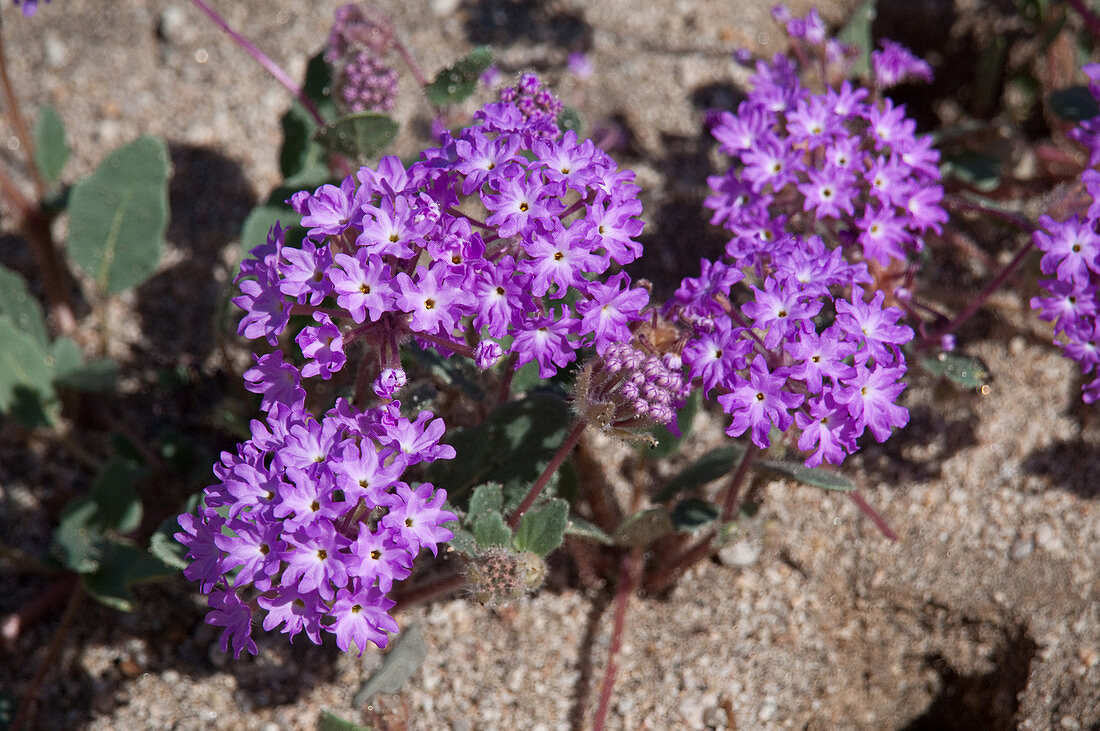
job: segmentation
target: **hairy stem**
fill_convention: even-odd
[[[658,566],[645,582],[645,590],[651,592],[659,592],[665,590],[679,574],[699,561],[711,555],[714,551],[713,540],[717,534],[717,529],[710,529],[694,544],[663,564]],[[756,455],[757,448],[750,443],[725,488],[723,494],[720,523],[726,523],[731,519],[736,510],[741,487]]]
[[[0,32],[0,83],[2,87],[5,100],[17,136],[26,155],[28,169],[38,198],[43,199],[45,191],[45,186],[35,160],[35,145],[33,136],[23,116],[8,73],[2,32]]]
[[[636,556],[626,552],[621,559],[619,580],[616,588],[614,621],[607,662],[602,682],[598,705],[593,722],[593,731],[603,731],[618,669],[617,657],[621,648],[629,600],[635,588],[635,572]]]
[[[251,56],[262,66],[283,86],[294,95],[319,126],[325,126],[326,122],[310,98],[305,93],[303,89],[294,82],[287,72],[243,36],[231,28],[226,21],[203,0],[192,0],[194,4],[225,32],[247,53]]]
[[[391,611],[396,612],[460,591],[466,584],[466,578],[461,574],[454,574],[429,583],[402,591],[396,591],[391,595],[396,603]]]
[[[918,345],[918,349],[926,349],[955,330],[975,314],[991,295],[1001,287],[1015,272],[1034,245],[1034,237],[1029,237],[1027,244],[1022,247],[997,277],[990,282],[970,303],[965,309],[944,326],[938,329]]]
[[[531,488],[523,500],[508,520],[509,528],[515,529],[524,513],[530,508],[556,471],[560,468],[574,447],[587,426],[587,422],[581,420],[576,423],[571,431]]]
[[[897,535],[881,515],[860,495],[858,491],[852,491],[847,494],[850,498],[859,508],[875,525],[884,536],[891,541],[895,542],[899,539]]]

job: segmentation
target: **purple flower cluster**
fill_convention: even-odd
[[[1040,318],[1054,323],[1056,341],[1067,357],[1079,363],[1084,375],[1096,374],[1083,387],[1082,401],[1091,404],[1100,399],[1100,293],[1100,236],[1097,232],[1100,219],[1100,172],[1088,170],[1081,176],[1093,201],[1083,221],[1077,214],[1062,223],[1043,215],[1039,220],[1040,228],[1033,236],[1034,243],[1043,253],[1040,263],[1041,272],[1051,278],[1039,280],[1045,291],[1042,296],[1032,298],[1031,307],[1039,311]]]
[[[334,87],[338,104],[344,112],[374,111],[378,112],[391,110],[396,103],[398,72],[383,61],[394,45],[394,30],[388,18],[375,9],[364,9],[362,5],[349,4],[337,8],[324,57],[335,72]]]
[[[727,432],[734,437],[748,432],[759,447],[771,445],[771,430],[798,429],[798,447],[809,454],[806,465],[839,464],[867,430],[880,442],[909,420],[907,411],[896,403],[905,386],[900,380],[907,368],[901,347],[913,338],[913,329],[900,323],[903,310],[889,305],[884,287],[892,291],[910,253],[920,251],[926,231],[939,231],[945,219],[936,153],[928,138],[918,138],[902,107],[871,99],[870,92],[847,81],[816,94],[801,83],[796,62],[779,54],[770,63],[758,62],[749,94],[736,113],[722,112],[713,131],[722,151],[734,159],[727,173],[709,179],[714,194],[705,200],[716,222],[732,233],[723,262],[702,261],[700,277],[685,279],[668,308],[669,314],[693,327],[681,356],[690,373],[733,419]],[[777,15],[806,59],[813,53],[829,63],[850,55],[828,38],[816,13],[799,20],[781,10]],[[879,64],[897,70],[913,64],[889,59]]]
[[[342,650],[356,646],[361,653],[369,641],[383,648],[398,627],[388,611],[395,603],[386,596],[394,582],[407,577],[422,548],[436,553],[438,545],[454,536],[444,525],[457,517],[441,507],[447,495],[429,483],[409,484],[400,480],[406,468],[421,462],[454,457],[454,448],[439,444],[445,424],[425,410],[414,421],[400,416],[398,401],[361,412],[342,399],[319,420],[304,409],[304,390],[273,385],[278,381],[294,379],[295,371],[276,354],[261,357],[249,375],[251,384],[273,398],[264,419],[252,421],[252,437],[233,452],[224,452],[214,471],[219,482],[207,488],[199,513],[180,515],[177,540],[187,547],[191,563],[183,573],[209,595],[208,623],[223,626],[222,650],[257,652],[251,633],[253,616],[261,617],[264,630],[278,629],[292,638],[300,632],[319,645],[322,631],[331,633]],[[271,394],[290,395],[289,402]]]
[[[252,422],[252,438],[221,458],[200,512],[179,517],[191,565],[184,573],[210,595],[209,622],[225,627],[222,647],[256,652],[250,632],[253,615],[263,615],[263,626],[319,642],[321,630],[332,633],[341,649],[386,643],[386,633],[396,629],[387,592],[410,573],[415,556],[453,537],[444,525],[456,517],[443,508],[445,491],[401,480],[407,467],[454,456],[453,448],[440,444],[445,422],[424,410],[413,420],[402,415],[397,397],[408,379],[400,366],[400,346],[411,338],[445,353],[471,356],[484,369],[510,355],[516,368],[534,360],[544,378],[573,361],[582,345],[604,352],[629,339],[649,296],[616,269],[640,256],[637,185],[591,142],[548,128],[542,113],[525,115],[513,102],[490,103],[475,116],[480,124],[445,137],[408,168],[392,156],[333,185],[291,197],[307,235],[300,245],[290,245],[279,225],[241,266],[236,304],[244,310],[238,332],[277,347],[244,373],[247,388],[260,395],[265,418]],[[342,398],[319,416],[307,408],[306,378],[356,384],[354,404]],[[293,316],[308,318],[292,340],[287,333]]]
[[[329,378],[345,364],[344,348],[357,339],[377,346],[378,369],[398,367],[398,345],[413,334],[424,344],[475,358],[483,369],[510,354],[516,368],[535,360],[541,377],[549,377],[574,360],[579,346],[591,345],[601,352],[611,343],[630,338],[630,327],[648,303],[648,294],[621,272],[598,278],[640,256],[640,205],[632,173],[619,171],[608,155],[571,132],[552,138],[539,116],[526,118],[513,103],[490,103],[475,116],[481,123],[450,136],[406,169],[396,157],[385,157],[375,169],[365,167],[336,186],[295,194],[291,200],[308,234],[300,249],[270,242],[251,263],[236,303],[246,311],[239,332],[276,343],[293,310],[313,315],[317,325],[305,328],[297,339],[308,362],[302,374]],[[335,307],[320,307],[327,300],[334,300]]]

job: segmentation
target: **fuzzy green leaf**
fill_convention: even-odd
[[[142,505],[136,490],[136,483],[143,477],[145,469],[127,460],[115,457],[109,460],[100,471],[93,483],[89,497],[97,507],[95,523],[99,530],[106,532],[128,533],[136,529],[140,524],[142,513]]]
[[[803,463],[789,461],[767,460],[755,464],[758,469],[769,471],[805,484],[833,491],[849,492],[856,489],[856,485],[849,479],[843,475],[827,469],[806,467]]]
[[[744,454],[745,446],[735,442],[726,446],[713,449],[702,456],[682,471],[667,484],[653,499],[658,502],[667,502],[682,492],[700,487],[723,476],[731,471]]]
[[[544,557],[562,544],[568,521],[569,504],[563,500],[552,499],[544,503],[532,508],[523,514],[518,525],[514,541],[516,549],[522,551],[530,551]]]
[[[112,608],[127,612],[133,610],[133,596],[129,588],[134,584],[164,579],[174,576],[177,572],[174,568],[168,566],[152,555],[129,542],[112,540],[106,543],[106,550],[101,558],[99,567],[92,572],[82,574],[81,578],[89,593],[100,602]]]
[[[52,359],[42,343],[32,334],[16,326],[8,316],[0,315],[0,372],[0,413],[9,413],[18,401],[32,400],[44,404],[53,403],[55,396],[52,385]]]
[[[62,337],[54,341],[51,351],[54,362],[54,384],[82,391],[96,393],[110,392],[113,388],[118,375],[117,363],[108,358],[98,359],[87,364],[83,363],[83,355],[78,345],[68,338]]]
[[[720,516],[720,509],[712,503],[698,498],[688,498],[679,502],[672,511],[671,520],[673,528],[678,532],[692,532],[712,523]]]
[[[469,503],[466,520],[466,524],[474,524],[482,515],[494,512],[499,513],[503,507],[503,495],[502,486],[498,483],[487,483],[477,487],[474,491]]]
[[[286,230],[289,239],[291,230],[299,229],[300,215],[287,206],[279,204],[264,204],[253,209],[246,218],[242,226],[239,239],[241,248],[246,252],[250,252],[254,248],[265,244],[271,228],[277,223],[281,224]]]
[[[80,573],[92,572],[98,569],[108,549],[106,541],[96,522],[98,509],[94,502],[85,497],[70,502],[62,512],[58,526],[53,532],[51,549],[55,557],[67,568]]]
[[[473,428],[451,430],[447,439],[457,452],[453,460],[437,460],[428,470],[429,479],[435,486],[445,488],[451,499],[461,506],[475,486],[491,481],[500,483],[504,489],[504,510],[515,508],[567,435],[571,422],[571,413],[567,404],[555,395],[536,392],[521,400],[506,403],[492,412],[483,424]]]
[[[873,49],[873,39],[872,26],[877,14],[877,0],[865,0],[852,13],[847,22],[837,33],[836,38],[844,44],[855,47],[857,55],[852,67],[852,73],[857,76],[869,76],[871,72],[870,54]]]
[[[64,124],[53,107],[48,105],[41,109],[33,131],[35,147],[35,164],[44,182],[48,184],[57,180],[69,157],[70,151],[67,142]]]
[[[166,147],[159,138],[142,137],[109,154],[94,173],[74,186],[69,209],[71,230],[69,241],[69,251],[74,261],[95,280],[102,294],[115,294],[139,284],[155,271],[161,256],[168,219],[167,183],[169,175],[169,160]]]
[[[353,161],[362,163],[376,157],[386,149],[396,136],[399,128],[397,123],[387,115],[375,112],[359,112],[341,118],[314,133],[314,140],[330,152],[342,155]]]
[[[991,375],[984,363],[978,358],[961,354],[941,352],[934,356],[922,358],[918,361],[922,367],[934,375],[947,378],[963,388],[972,389],[979,389],[990,381]]]
[[[625,518],[613,533],[612,538],[616,545],[634,547],[643,547],[673,531],[673,527],[668,513],[664,508],[654,507],[636,513]]]
[[[425,92],[431,102],[437,106],[461,102],[473,94],[482,73],[488,69],[493,60],[492,54],[487,47],[482,46],[477,48],[468,55],[440,72],[430,84],[425,88]]]
[[[358,690],[353,697],[352,704],[357,707],[365,705],[377,694],[394,693],[400,690],[416,671],[426,658],[428,650],[421,631],[416,625],[410,625],[395,639],[380,666]]]
[[[18,329],[29,334],[44,347],[48,344],[48,335],[41,305],[31,294],[22,276],[0,265],[0,315],[7,316]]]
[[[1047,104],[1053,113],[1066,121],[1075,122],[1091,119],[1100,114],[1100,107],[1086,86],[1075,86],[1052,91],[1047,98]]]
[[[570,517],[565,532],[566,535],[573,536],[605,545],[612,545],[614,541],[610,535],[594,524],[586,520],[574,516]]]
[[[499,512],[493,511],[482,514],[472,522],[472,532],[479,548],[487,548],[493,546],[507,546],[512,540],[512,532]]]

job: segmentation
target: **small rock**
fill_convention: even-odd
[[[1022,560],[1031,554],[1034,549],[1034,545],[1033,541],[1027,538],[1022,537],[1017,539],[1010,545],[1009,556],[1012,561],[1018,561]]]
[[[718,553],[718,559],[722,565],[733,568],[749,568],[758,562],[760,554],[760,549],[754,542],[743,540],[724,546]]]
[[[774,699],[770,698],[765,698],[764,704],[758,714],[758,720],[762,722],[766,722],[772,719],[777,711],[778,707]]]
[[[713,728],[725,728],[728,724],[728,716],[726,711],[722,708],[718,706],[711,706],[704,710],[703,717],[703,724],[708,727]]]
[[[430,6],[434,15],[438,17],[446,17],[452,15],[459,8],[460,0],[430,0]]]

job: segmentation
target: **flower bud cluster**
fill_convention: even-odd
[[[753,443],[766,448],[773,427],[782,432],[796,426],[799,448],[810,453],[805,464],[838,463],[857,449],[857,439],[868,429],[879,442],[908,421],[908,412],[895,402],[906,386],[898,381],[907,370],[901,347],[913,338],[913,329],[898,323],[904,312],[885,303],[886,293],[864,288],[875,281],[870,272],[904,265],[909,254],[921,250],[926,231],[939,231],[947,216],[941,206],[937,153],[928,139],[914,136],[915,123],[890,101],[871,101],[869,90],[844,81],[817,94],[802,84],[795,61],[779,54],[771,62],[758,62],[750,93],[735,115],[722,111],[712,132],[733,163],[725,174],[710,178],[712,219],[733,234],[721,262],[702,261],[701,276],[684,280],[667,311],[694,328],[681,356],[691,375],[733,418],[727,432],[736,437],[750,430]],[[836,64],[850,55],[824,35],[824,26],[814,13],[802,20],[779,13],[805,58]],[[893,79],[916,73],[890,45],[892,56],[877,65]]]
[[[1043,253],[1040,263],[1041,272],[1048,277],[1039,281],[1044,290],[1042,296],[1032,298],[1031,307],[1039,311],[1040,318],[1054,323],[1055,341],[1067,357],[1079,363],[1083,374],[1092,377],[1083,387],[1082,401],[1092,404],[1100,398],[1100,277],[1100,172],[1089,168],[1080,176],[1091,201],[1083,219],[1076,214],[1064,222],[1059,222],[1048,216],[1039,217],[1039,228],[1033,235],[1034,243]],[[1090,148],[1090,166],[1100,162],[1100,116],[1081,123],[1073,136]],[[1090,80],[1089,91],[1100,102],[1100,64],[1090,64],[1083,68]]]
[[[546,568],[542,557],[530,551],[517,551],[501,546],[493,546],[467,559],[465,574],[474,598],[487,606],[503,606],[522,597],[526,593],[538,589],[544,581]]]
[[[334,71],[335,96],[341,109],[350,113],[365,111],[388,111],[394,107],[397,95],[398,72],[384,61],[394,45],[394,32],[391,21],[378,10],[355,4],[349,4],[337,8],[324,57]]]
[[[581,418],[604,431],[612,432],[674,423],[678,409],[690,394],[691,386],[685,382],[680,357],[672,354],[648,354],[629,343],[617,343],[610,346],[602,355],[589,361],[578,375],[574,392],[574,407]]]

